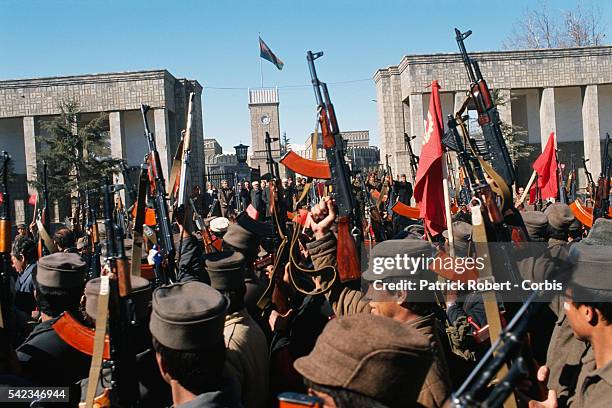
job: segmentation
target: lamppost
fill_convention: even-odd
[[[236,153],[237,164],[236,169],[236,175],[239,180],[250,179],[250,169],[246,163],[247,159],[248,150],[249,146],[241,143],[238,145],[234,146]]]

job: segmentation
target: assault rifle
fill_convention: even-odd
[[[131,288],[130,270],[123,243],[123,232],[120,225],[114,223],[113,214],[113,195],[123,186],[111,185],[107,179],[107,185],[102,187],[104,206],[106,237],[105,245],[106,255],[105,260],[114,277],[110,279],[109,318],[110,352],[112,364],[112,389],[118,406],[127,407],[136,407],[139,399],[139,392],[136,368],[136,356],[131,335],[131,325],[135,322],[133,301],[129,299]]]
[[[604,146],[604,150],[602,154],[601,169],[600,175],[598,179],[593,210],[593,221],[601,217],[608,218],[608,214],[610,202],[609,200],[610,186],[610,178],[612,175],[612,164],[609,155],[610,137],[609,133],[606,133],[606,141]]]
[[[56,251],[55,245],[49,234],[50,232],[49,203],[49,194],[47,182],[47,162],[43,160],[42,189],[42,193],[43,199],[42,208],[39,208],[39,214],[37,214],[37,224],[39,240],[38,241],[38,258],[48,255]]]
[[[587,180],[587,184],[586,189],[588,194],[592,201],[593,199],[594,201],[595,190],[596,192],[596,187],[593,179],[592,174],[587,168],[586,164],[590,159],[583,157],[582,160],[585,173]]]
[[[123,181],[126,187],[126,201],[125,206],[127,209],[128,214],[137,200],[137,193],[134,187],[134,184],[131,179],[129,169],[126,163],[123,159],[120,163],[120,166],[123,177]]]
[[[100,240],[99,231],[97,223],[97,206],[92,205],[91,200],[91,193],[95,190],[86,190],[85,193],[86,227],[87,235],[87,245],[86,249],[90,257],[90,263],[87,280],[89,280],[100,276],[101,269],[100,250]]]
[[[501,123],[498,112],[493,100],[489,89],[481,73],[478,62],[469,57],[465,47],[464,40],[472,34],[471,29],[463,33],[455,27],[456,40],[471,83],[469,88],[469,92],[478,112],[478,121],[483,133],[484,139],[484,143],[478,144],[480,154],[489,160],[494,170],[501,176],[508,187],[512,186],[516,178],[515,169],[504,140],[500,125]]]
[[[147,117],[146,115],[150,108],[149,106],[142,104],[141,111],[144,125],[145,135],[148,145],[148,160],[150,176],[153,183],[155,210],[158,230],[160,236],[158,240],[159,250],[162,257],[165,268],[165,274],[160,270],[159,278],[162,284],[168,283],[169,278],[176,280],[175,249],[172,233],[172,228],[166,198],[166,186],[159,155],[154,137],[149,128]]]
[[[418,168],[419,156],[415,155],[412,148],[411,144],[411,140],[415,139],[417,136],[410,136],[406,133],[404,133],[404,139],[406,147],[409,157],[411,173],[412,184],[415,185],[415,179]]]
[[[505,401],[519,381],[525,378],[528,372],[523,358],[519,354],[529,323],[541,306],[545,304],[542,292],[534,291],[517,312],[511,321],[503,330],[499,338],[486,353],[460,387],[452,396],[452,406],[456,408],[487,407],[499,407]],[[491,393],[486,393],[490,383],[506,363],[513,362],[510,370]]]
[[[570,202],[575,201],[577,197],[577,173],[575,163],[575,154],[572,153],[570,160],[570,168],[567,180],[566,186],[566,190],[568,193],[568,198]]]
[[[338,271],[341,282],[358,279],[360,275],[359,257],[355,240],[353,235],[360,235],[359,228],[355,234],[353,221],[358,219],[359,215],[355,213],[355,204],[350,179],[350,173],[346,163],[343,142],[338,125],[334,108],[329,95],[327,85],[318,79],[314,61],[322,56],[324,52],[313,52],[307,51],[307,59],[316,100],[323,142],[331,174],[331,181],[333,188],[333,195],[338,211],[338,239],[337,247]]]
[[[556,149],[555,154],[557,161],[557,181],[559,193],[559,202],[563,204],[568,204],[568,200],[566,186],[565,188],[566,183],[564,171],[564,164],[560,163],[558,159],[558,149]]]
[[[0,191],[0,297],[0,328],[5,328],[9,327],[8,322],[12,306],[11,275],[12,270],[11,251],[11,228],[10,199],[8,189],[8,176],[10,156],[6,151],[2,151],[1,155],[3,160],[2,165],[2,188]]]

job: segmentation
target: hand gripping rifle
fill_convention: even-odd
[[[9,327],[8,322],[12,305],[11,284],[11,273],[12,269],[11,252],[11,226],[10,199],[8,189],[8,176],[10,156],[6,151],[1,151],[2,163],[2,188],[0,191],[0,297],[0,328],[5,328]]]
[[[123,407],[138,407],[139,393],[136,369],[136,355],[133,345],[133,340],[130,335],[131,327],[136,320],[133,300],[129,298],[131,290],[130,270],[123,243],[123,232],[120,225],[114,223],[113,216],[113,195],[123,186],[110,185],[108,184],[102,187],[104,204],[106,239],[105,243],[106,255],[105,261],[113,275],[109,282],[110,286],[110,293],[108,302],[109,318],[110,352],[112,364],[112,391],[117,401],[117,405]]]
[[[602,154],[601,169],[600,175],[598,179],[596,191],[595,200],[593,211],[593,221],[601,217],[608,218],[608,214],[610,202],[609,200],[610,184],[610,178],[612,175],[612,164],[609,155],[610,139],[610,135],[606,132],[606,141],[604,146],[604,150]]]
[[[327,85],[318,79],[314,61],[322,56],[324,52],[314,52],[308,51],[307,58],[315,96],[318,107],[318,112],[324,146],[331,173],[331,181],[333,188],[333,195],[338,211],[338,230],[337,245],[338,273],[342,282],[360,278],[359,256],[357,250],[357,245],[353,236],[361,233],[353,230],[354,222],[359,215],[355,213],[355,204],[350,181],[350,173],[345,161],[344,147],[333,105],[328,92]]]
[[[559,194],[559,202],[564,204],[568,204],[568,192],[566,189],[566,181],[564,171],[564,165],[559,162],[558,155],[558,149],[555,149],[555,154],[557,162],[557,179]]]
[[[482,129],[485,142],[481,148],[491,163],[492,167],[503,179],[508,187],[512,186],[516,178],[515,169],[504,140],[500,125],[501,123],[497,109],[492,99],[488,86],[483,78],[477,61],[473,60],[469,57],[465,47],[464,40],[472,34],[471,30],[463,33],[455,27],[456,40],[471,83],[469,88],[469,92],[478,112],[478,121]]]
[[[160,158],[156,146],[155,140],[153,135],[149,129],[148,121],[146,115],[150,107],[142,104],[141,109],[149,153],[148,154],[149,170],[153,180],[154,186],[154,199],[156,216],[160,238],[157,240],[160,247],[160,252],[165,264],[165,273],[160,278],[162,284],[168,283],[168,278],[176,279],[175,248],[172,233],[171,221],[166,200],[166,188]]]
[[[594,196],[596,189],[596,187],[593,179],[592,174],[588,169],[586,164],[590,159],[583,157],[582,160],[587,182],[586,190],[591,200],[594,200]]]
[[[521,379],[525,379],[527,372],[524,360],[520,355],[521,347],[531,319],[545,302],[542,298],[544,292],[534,291],[524,303],[510,322],[501,333],[499,338],[486,353],[460,387],[452,396],[452,406],[456,408],[491,408],[501,406]],[[487,390],[491,382],[507,362],[512,362],[511,368],[492,392],[487,395]]]

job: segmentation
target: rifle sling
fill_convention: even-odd
[[[482,292],[486,318],[489,326],[489,332],[491,344],[493,344],[499,339],[502,328],[498,305],[494,290],[488,290]],[[486,230],[482,213],[481,206],[478,204],[471,207],[472,221],[473,230],[472,235],[473,242],[482,244],[477,246],[481,248],[487,246],[487,239]],[[484,268],[480,271],[479,280],[494,282],[494,277],[492,273],[492,266],[489,254],[483,254],[479,253],[478,255],[483,258],[484,264]],[[512,398],[508,398],[504,404],[504,408],[516,408],[516,401]],[[507,366],[503,365],[498,374],[500,378],[505,377],[508,371]]]
[[[42,223],[39,219],[37,219],[36,224],[38,229],[39,235],[43,241],[45,246],[49,251],[50,253],[54,253],[58,251],[53,240],[47,231]]]
[[[93,348],[93,352],[89,374],[86,396],[86,408],[92,408],[98,383],[100,378],[103,355],[106,330],[108,315],[109,291],[109,276],[104,274],[101,278],[97,310],[95,333]]]

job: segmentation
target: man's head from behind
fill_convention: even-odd
[[[166,382],[173,386],[179,385],[195,395],[218,389],[225,360],[225,346],[223,334],[223,327],[228,304],[224,296],[206,284],[194,281],[159,287],[153,294],[151,319],[149,325],[160,373]]]
[[[70,229],[65,227],[60,227],[62,228],[57,229],[53,235],[53,239],[59,251],[62,251],[67,249],[76,247],[76,239],[74,233]]]
[[[305,379],[311,393],[324,399],[326,407],[386,406],[391,407],[406,407],[414,405],[431,364],[432,356],[428,339],[412,327],[385,317],[362,314],[357,314],[335,319],[330,322],[319,337],[313,350],[308,356],[300,358],[294,363],[295,368]]]

